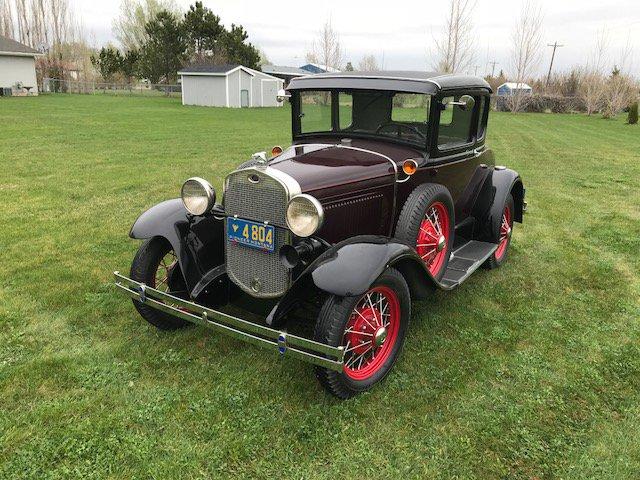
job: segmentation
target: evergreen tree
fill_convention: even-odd
[[[186,43],[183,25],[173,14],[165,10],[158,13],[145,27],[148,39],[142,50],[140,65],[140,73],[152,83],[158,83],[162,80],[166,83],[176,82],[177,72],[182,66],[186,58]]]
[[[231,29],[225,33],[223,43],[228,63],[240,64],[253,69],[259,69],[260,57],[259,51],[250,43],[245,43],[248,37],[247,33],[242,26],[238,26],[232,24]]]
[[[111,46],[101,48],[99,55],[91,55],[91,62],[98,71],[103,79],[108,82],[112,80],[113,76],[117,73],[122,70],[123,58],[119,50]]]
[[[183,23],[187,42],[187,53],[195,61],[203,60],[206,56],[215,57],[219,57],[220,44],[225,31],[224,27],[220,22],[220,18],[216,15],[208,8],[203,6],[202,1],[198,1],[193,5],[191,5],[184,17]]]

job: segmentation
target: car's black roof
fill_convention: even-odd
[[[314,89],[318,88],[337,89],[365,89],[399,91],[432,94],[447,90],[460,88],[467,89],[485,89],[490,92],[491,88],[485,80],[476,76],[453,74],[445,74],[434,72],[406,71],[387,71],[357,72],[349,72],[329,73],[310,75],[293,79],[287,89],[292,90]]]

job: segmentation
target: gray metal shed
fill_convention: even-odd
[[[182,105],[191,105],[221,107],[271,107],[282,106],[276,99],[278,90],[283,88],[284,80],[241,65],[195,65],[197,66],[186,67],[177,73],[181,76],[182,88]]]

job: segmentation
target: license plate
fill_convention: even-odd
[[[241,244],[245,246],[270,252],[274,252],[274,247],[275,227],[273,226],[247,220],[227,217],[227,235],[228,241]]]

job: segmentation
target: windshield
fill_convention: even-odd
[[[335,134],[355,136],[375,136],[425,147],[427,138],[430,101],[430,95],[398,92],[362,90],[336,91],[314,90],[312,91],[301,91],[299,95],[299,112],[297,130],[301,135],[326,134]]]

